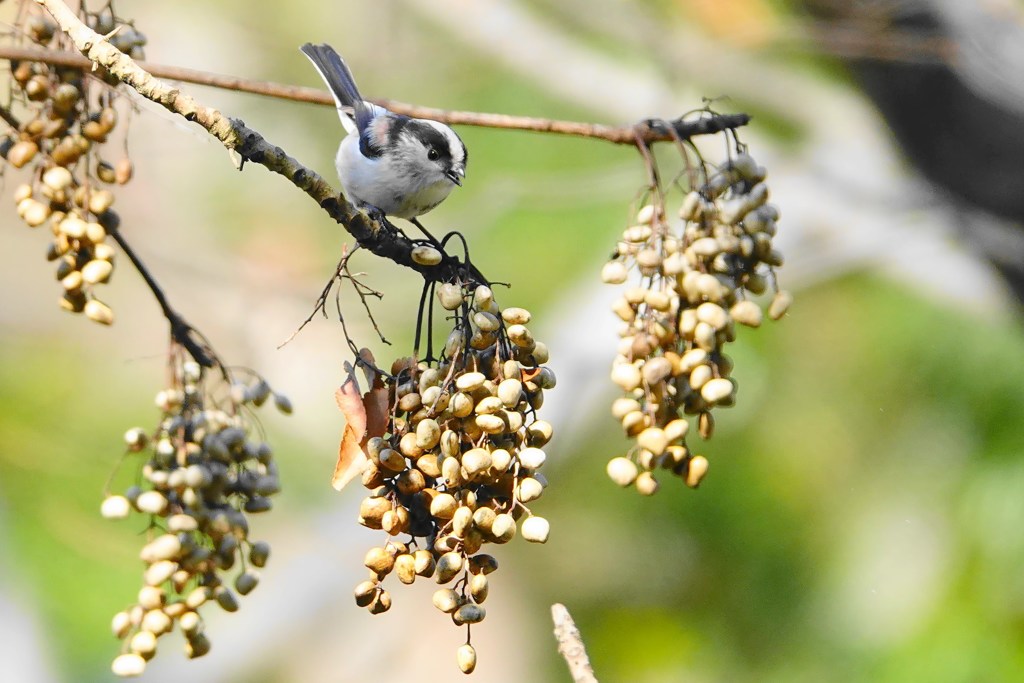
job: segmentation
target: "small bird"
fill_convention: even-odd
[[[449,126],[435,121],[408,117],[363,100],[347,65],[331,46],[306,44],[301,47],[329,88],[335,100],[341,121],[347,132],[338,149],[336,167],[345,195],[350,201],[371,211],[409,220],[426,233],[416,218],[432,210],[445,199],[456,185],[461,186],[467,163],[467,150],[461,139]]]

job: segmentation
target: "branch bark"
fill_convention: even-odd
[[[555,603],[551,609],[554,626],[554,633],[558,646],[558,650],[567,663],[574,683],[598,683],[589,660],[580,632],[566,607],[559,603]]]
[[[466,267],[456,258],[445,254],[441,263],[433,266],[423,266],[412,259],[413,242],[387,221],[378,221],[349,202],[344,196],[333,189],[319,174],[303,165],[238,119],[229,118],[217,110],[203,105],[181,90],[156,78],[82,22],[62,0],[33,0],[46,9],[87,59],[83,66],[99,65],[144,97],[201,126],[220,141],[227,149],[237,152],[243,160],[259,164],[285,178],[312,198],[354,238],[360,246],[379,256],[416,271],[428,280],[450,280],[466,274]]]
[[[673,136],[665,126],[651,126],[644,122],[637,126],[611,126],[593,123],[444,109],[421,106],[388,99],[372,99],[373,102],[394,112],[416,118],[432,119],[448,124],[549,133],[602,140],[621,145],[637,145],[637,134],[645,144],[672,140]],[[249,79],[175,66],[138,62],[137,66],[154,77],[301,102],[334,106],[334,100],[328,92],[313,88]],[[72,52],[9,46],[0,46],[0,58],[41,62],[85,69],[92,67],[91,59]],[[687,138],[708,133],[700,121],[671,121],[680,137]],[[710,132],[719,132],[726,127],[740,127],[750,120],[746,115],[734,115],[730,117],[719,117],[729,124]]]

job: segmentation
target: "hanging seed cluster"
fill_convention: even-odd
[[[19,217],[30,228],[48,228],[51,238],[45,256],[56,265],[55,274],[63,293],[57,303],[66,311],[85,314],[92,321],[110,325],[114,318],[111,308],[95,295],[98,286],[110,281],[115,265],[115,250],[108,242],[107,230],[116,225],[118,218],[111,209],[115,198],[110,187],[127,183],[132,177],[132,163],[124,153],[114,164],[104,160],[101,149],[118,127],[118,115],[109,75],[27,61],[11,61],[13,94],[20,107],[11,107],[22,123],[0,138],[0,154],[10,167],[31,169],[31,181],[17,185],[13,196]],[[128,52],[138,54],[146,38],[132,27],[116,20],[109,6],[100,12],[87,14],[88,23],[103,34],[119,29],[110,41]],[[29,13],[23,23],[23,33],[38,46],[60,48],[61,37],[54,22],[42,13]]]
[[[476,666],[476,653],[469,639],[469,626],[483,621],[491,573],[499,566],[492,555],[481,552],[486,544],[505,544],[519,533],[529,542],[545,543],[549,533],[548,521],[532,514],[527,506],[541,497],[547,482],[539,470],[547,459],[543,448],[552,436],[552,425],[536,417],[546,390],[555,387],[555,376],[549,368],[547,346],[535,340],[527,327],[531,313],[519,307],[500,310],[489,287],[479,286],[471,290],[449,282],[435,290],[442,307],[454,315],[455,323],[439,362],[400,361],[393,369],[388,387],[391,412],[386,434],[368,441],[369,462],[361,477],[370,494],[361,502],[359,523],[371,529],[384,529],[390,540],[370,550],[364,558],[371,577],[355,588],[355,602],[375,614],[388,611],[392,598],[381,582],[391,573],[403,584],[432,579],[441,586],[433,595],[433,604],[457,626],[466,626],[467,641],[456,652],[460,670],[469,674]]]
[[[150,520],[147,541],[139,553],[145,568],[136,603],[113,617],[113,634],[123,641],[122,654],[112,662],[113,673],[122,676],[138,676],[156,653],[158,639],[177,624],[185,639],[185,653],[190,659],[204,655],[211,648],[199,610],[210,601],[229,613],[239,609],[236,594],[245,595],[254,589],[271,550],[267,543],[249,538],[249,515],[271,510],[271,496],[280,490],[278,472],[270,445],[254,438],[247,414],[271,398],[284,413],[292,410],[286,397],[273,393],[266,381],[257,377],[252,384],[235,383],[227,392],[221,378],[207,380],[205,371],[197,363],[178,360],[173,363],[171,385],[157,394],[156,404],[163,416],[154,435],[135,427],[124,434],[128,452],[125,459],[137,463],[139,483],[121,494],[107,496],[100,507],[103,517],[119,520],[137,512]],[[215,399],[216,388],[229,395]]]
[[[634,486],[641,494],[652,495],[660,488],[656,475],[660,469],[681,477],[689,487],[697,487],[709,469],[706,457],[691,452],[687,439],[692,420],[701,439],[710,439],[714,430],[713,409],[735,404],[737,384],[732,377],[733,361],[723,351],[736,337],[736,324],[759,327],[763,317],[762,307],[750,297],[775,292],[767,311],[774,321],[784,316],[792,300],[790,293],[777,290],[775,270],[784,260],[773,244],[779,212],[768,200],[765,170],[743,151],[682,199],[678,222],[668,219],[660,193],[637,213],[637,222],[624,231],[615,255],[603,268],[602,277],[607,284],[625,285],[632,275],[638,283],[625,289],[612,308],[623,323],[619,348],[610,377],[625,393],[612,406],[613,415],[636,443],[626,456],[613,458],[607,465],[608,476],[621,487]]]

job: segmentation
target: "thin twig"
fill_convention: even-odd
[[[573,679],[574,683],[598,683],[584,645],[581,634],[566,607],[559,603],[554,603],[551,608],[555,637],[558,644],[558,651],[566,661]]]
[[[360,246],[379,256],[416,271],[428,280],[453,281],[465,275],[466,265],[454,257],[444,254],[441,263],[429,266],[417,262],[412,258],[413,242],[387,220],[374,218],[348,201],[343,195],[335,191],[319,174],[303,165],[239,120],[227,117],[217,110],[200,103],[180,89],[157,79],[81,21],[62,0],[33,0],[37,4],[45,8],[88,60],[102,67],[142,96],[199,125],[242,158],[282,175],[312,198],[354,238]]]
[[[204,367],[211,368],[221,365],[212,351],[194,338],[195,330],[184,318],[173,309],[158,283],[130,244],[121,233],[116,219],[108,212],[99,218],[107,233],[119,246],[129,259],[136,270],[140,274],[156,300],[169,324],[172,339],[185,348],[195,361]]]
[[[615,144],[635,145],[637,130],[646,144],[673,139],[667,128],[624,126],[619,127],[600,124],[501,114],[439,109],[406,103],[389,99],[373,99],[372,101],[394,112],[417,118],[433,119],[448,124],[549,133],[604,140]],[[336,106],[331,94],[319,89],[243,78],[181,67],[142,62],[137,62],[137,66],[154,77],[301,102]],[[91,68],[93,62],[77,53],[0,45],[0,58],[15,60],[28,60],[85,69]],[[699,127],[694,129],[683,126],[677,130],[683,138],[707,133]],[[53,4],[42,0],[34,0],[47,7]],[[731,125],[746,125],[745,120]]]

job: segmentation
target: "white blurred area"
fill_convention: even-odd
[[[611,56],[549,23],[518,0],[392,0],[376,3],[294,1],[279,10],[309,18],[306,27],[292,16],[279,34],[264,35],[244,17],[245,2],[210,12],[209,3],[188,0],[177,3],[119,3],[149,35],[148,59],[256,78],[274,79],[281,59],[298,61],[297,44],[325,40],[344,47],[366,93],[392,96],[376,69],[428,69],[400,39],[423,31],[466,59],[486,58],[548,93],[591,111],[595,121],[626,122],[693,109],[703,94],[726,94],[796,123],[805,136],[797,148],[767,138],[754,123],[742,136],[769,170],[773,201],[783,209],[779,246],[788,258],[781,275],[787,288],[798,290],[854,270],[876,268],[943,301],[985,315],[1006,315],[1009,298],[990,268],[956,241],[956,218],[942,198],[908,174],[878,116],[861,97],[833,82],[742,53],[687,29],[668,27],[659,33],[657,54],[651,52],[642,8],[615,0],[576,1],[593,25],[634,57]],[[222,355],[260,370],[300,408],[287,420],[274,420],[272,430],[291,430],[323,469],[326,488],[342,424],[332,398],[347,352],[337,324],[318,318],[287,347],[275,349],[306,316],[336,256],[312,252],[324,233],[340,235],[340,230],[299,191],[254,164],[237,174],[223,149],[197,129],[144,103],[132,123],[131,154],[137,161],[136,178],[117,199],[125,231],[181,311],[212,340]],[[150,665],[144,681],[208,683],[249,679],[341,683],[372,680],[457,681],[454,653],[462,635],[430,606],[431,586],[395,587],[392,612],[373,619],[352,604],[351,588],[365,577],[360,558],[380,537],[355,524],[359,492],[347,491],[309,512],[264,517],[253,524],[274,549],[262,582],[236,615],[212,615],[207,619],[214,650],[203,659],[188,663],[171,645]],[[84,323],[56,309],[54,290],[23,284],[52,278],[40,236],[22,228],[6,198],[0,205],[3,250],[12,264],[0,270],[0,335],[65,335],[156,377],[167,328],[137,276],[122,262],[105,295],[120,318],[112,330]],[[564,444],[587,426],[582,414],[603,420],[615,322],[605,311],[612,294],[597,283],[598,262],[587,280],[566,288],[544,318],[561,324],[535,330],[549,343],[560,381],[544,408]],[[543,654],[554,647],[545,610],[520,597],[531,588],[517,584],[515,562],[508,562],[494,577],[486,622],[472,631],[481,661],[473,682],[529,681]],[[331,161],[340,130],[328,111],[323,130],[296,129],[288,119],[289,104],[269,105],[257,97],[184,86],[199,99],[241,119],[333,181]],[[851,564],[865,575],[907,570],[900,602],[848,596],[852,634],[880,618],[899,625],[927,610],[938,578],[914,576],[911,563],[887,563],[885,545],[863,542],[862,529],[850,529]],[[11,681],[57,682],[30,607],[5,590],[7,574],[0,572],[0,658]],[[364,260],[363,264],[386,288],[383,318],[392,323],[409,318],[398,310],[417,297],[416,281]],[[502,217],[500,207],[479,218],[478,201],[455,197],[429,217],[428,226],[446,220],[484,232]],[[618,188],[627,202],[639,181],[634,153],[623,148],[621,167],[581,170],[591,187]],[[509,169],[501,191],[528,201],[578,179],[561,173],[526,176]],[[927,540],[927,556],[942,566],[942,524],[933,524]],[[244,197],[244,216],[218,209],[215,192]],[[924,519],[911,501],[896,501],[893,519]],[[594,226],[595,239],[613,240],[620,216],[610,216],[607,226]],[[246,240],[245,227],[275,225],[276,237]],[[903,546],[903,527],[889,521],[888,545]],[[357,321],[355,337],[370,340],[373,332]],[[845,578],[835,590],[855,590],[856,578]],[[569,396],[586,396],[591,403],[566,405]],[[230,235],[219,234],[219,225],[233,223]],[[310,70],[302,84],[319,84]],[[353,301],[350,318],[361,320]]]

